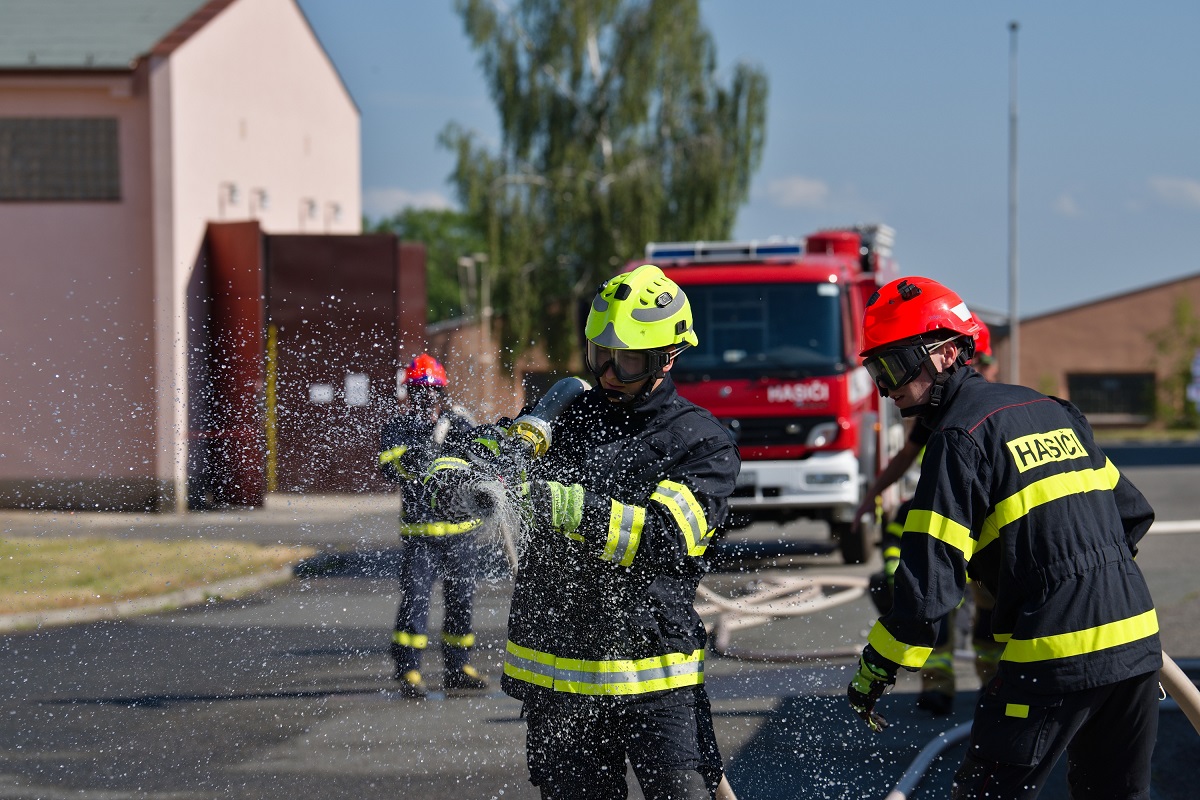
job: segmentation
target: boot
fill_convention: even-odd
[[[449,690],[468,690],[477,691],[486,690],[489,686],[488,682],[473,666],[465,665],[459,670],[448,670],[444,677],[444,689]]]
[[[421,675],[419,671],[413,669],[401,673],[398,671],[395,677],[399,687],[399,692],[403,697],[411,699],[424,699],[428,696],[428,692]]]

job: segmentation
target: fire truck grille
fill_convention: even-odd
[[[794,446],[806,444],[807,438],[814,427],[823,423],[832,423],[836,421],[835,417],[816,416],[810,417],[736,418],[721,418],[721,422],[733,435],[739,446],[746,447],[779,446]]]

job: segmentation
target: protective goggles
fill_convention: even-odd
[[[667,354],[656,351],[620,349],[599,346],[589,340],[587,346],[585,361],[588,368],[598,378],[611,366],[616,379],[623,383],[634,383],[650,376],[662,368],[668,359]]]
[[[919,375],[925,361],[932,352],[953,339],[948,339],[940,342],[928,344],[922,343],[894,346],[867,357],[862,364],[878,388],[882,391],[896,390],[909,383]]]

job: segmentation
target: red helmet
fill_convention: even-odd
[[[423,353],[412,360],[405,371],[404,384],[408,386],[423,386],[441,388],[446,388],[448,381],[444,367],[434,357]]]
[[[923,277],[913,276],[892,281],[879,289],[869,300],[863,320],[861,356],[886,346],[938,331],[974,337],[980,329],[971,312],[959,295],[936,281]]]
[[[972,318],[978,327],[978,330],[975,335],[975,349],[973,357],[973,362],[978,362],[984,364],[990,363],[995,359],[991,347],[990,328],[972,311]]]

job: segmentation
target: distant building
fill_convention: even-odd
[[[1143,426],[1156,422],[1156,405],[1165,381],[1169,381],[1173,363],[1200,357],[1180,341],[1171,358],[1156,351],[1155,337],[1170,331],[1177,304],[1182,303],[1200,318],[1200,273],[1179,279],[1021,320],[1020,333],[1020,382],[1035,389],[1069,399],[1085,413],[1093,425]],[[994,347],[1002,369],[1001,380],[1007,380],[1010,352],[1006,329],[1001,331]]]
[[[0,339],[5,365],[0,401],[0,505],[31,505],[183,508],[187,471],[188,296],[209,221],[256,220],[267,233],[360,233],[360,112],[295,0],[0,0]]]

